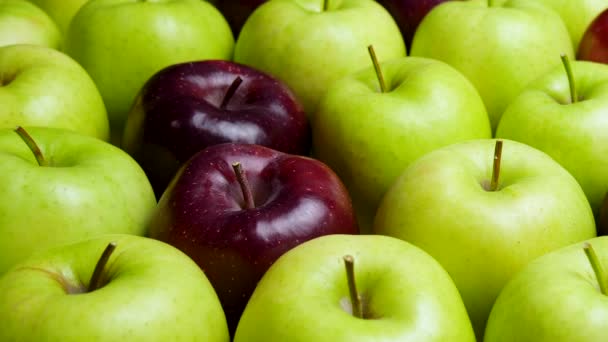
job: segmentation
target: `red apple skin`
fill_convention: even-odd
[[[584,60],[608,64],[608,9],[606,9],[593,21],[587,29],[581,40],[577,56],[577,60]]]
[[[149,236],[166,242],[185,252],[202,268],[217,292],[227,317],[230,330],[234,332],[241,314],[258,281],[273,262],[285,252],[305,241],[327,234],[359,234],[349,195],[344,186],[332,170],[324,164],[312,158],[287,154],[257,145],[229,143],[211,146],[193,156],[180,170],[161,198],[149,231]],[[244,205],[243,195],[232,166],[236,162],[240,162],[250,184],[255,201],[255,208],[247,209]]]

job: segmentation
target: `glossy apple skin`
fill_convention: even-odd
[[[584,34],[579,47],[577,59],[581,60],[585,60],[608,64],[608,9],[606,9],[592,22]]]
[[[208,146],[229,142],[257,144],[291,154],[308,154],[311,146],[310,128],[307,117],[301,105],[289,88],[279,81],[266,74],[244,65],[226,61],[208,60],[173,65],[158,72],[144,85],[128,117],[122,147],[138,161],[148,176],[158,198],[160,196],[179,167],[198,151]],[[238,76],[243,80],[225,108],[220,108],[225,93]]]
[[[148,235],[166,242],[185,252],[202,268],[217,292],[227,317],[231,331],[235,329],[241,314],[258,281],[274,261],[285,252],[302,243],[319,236],[331,234],[358,234],[358,229],[349,196],[344,186],[334,172],[321,162],[311,158],[286,154],[259,145],[227,143],[211,146],[193,156],[178,173],[161,198]],[[256,206],[252,209],[245,209],[242,192],[232,167],[234,162],[240,162],[252,189]]]
[[[217,0],[215,5],[225,17],[229,24],[235,37],[237,37],[243,25],[251,13],[260,5],[269,0]]]

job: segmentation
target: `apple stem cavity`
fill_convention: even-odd
[[[343,256],[343,258],[346,270],[346,273],[349,290],[353,316],[360,318],[364,318],[363,309],[363,304],[362,299],[357,289],[356,284],[354,270],[354,257],[350,255]]]
[[[227,90],[223,98],[222,102],[220,106],[220,109],[225,109],[229,102],[231,98],[232,98],[236,91],[243,81],[241,77],[237,76],[231,84]]]
[[[586,242],[583,248],[588,260],[591,265],[597,279],[600,289],[601,293],[608,296],[608,280],[606,276],[605,272],[594,249],[590,243]]]
[[[373,45],[369,45],[368,47],[368,51],[374,67],[380,86],[380,90],[382,93],[386,93],[387,89],[385,81],[382,72],[381,67],[374,50]]]
[[[567,55],[563,54],[561,54],[561,59],[565,69],[568,80],[570,92],[571,103],[575,103],[578,102],[578,97],[577,90],[571,65],[571,64]]]
[[[245,204],[245,209],[251,209],[255,208],[254,200],[250,186],[244,171],[240,162],[236,162],[232,164],[232,166],[238,182],[240,185],[242,191]]]
[[[323,13],[324,12],[329,10],[329,0],[323,0],[322,9]]]
[[[19,126],[14,130],[25,143],[34,155],[37,162],[39,166],[48,166],[48,163],[44,157],[39,147],[35,141],[23,127]]]
[[[493,167],[490,185],[488,190],[493,192],[498,190],[501,160],[502,158],[502,154],[503,140],[497,140],[495,144],[493,163]]]
[[[101,283],[102,273],[117,245],[117,242],[110,242],[106,247],[103,252],[96,265],[93,273],[90,280],[88,288],[88,292],[94,291],[100,288],[102,285]]]

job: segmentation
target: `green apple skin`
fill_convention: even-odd
[[[69,56],[53,49],[39,46],[20,44],[0,47],[0,108],[0,128],[14,128],[19,125],[63,128],[71,130],[103,140],[108,140],[110,135],[108,116],[101,96],[95,84],[85,70]]]
[[[354,342],[373,341],[418,342],[447,341],[458,342],[476,340],[462,300],[453,282],[445,270],[430,256],[415,246],[390,237],[369,235],[352,236],[340,235],[328,235],[304,243],[286,253],[274,263],[258,284],[242,316],[236,331],[234,342],[290,341],[294,342],[325,341],[330,342],[345,341]],[[350,312],[351,308],[345,268],[343,258],[346,254],[355,258],[355,277],[358,291],[367,303],[367,319],[356,318]]]
[[[32,3],[35,4],[46,12],[55,22],[63,35],[67,34],[70,22],[79,9],[90,0],[27,0]]]
[[[411,55],[434,58],[448,63],[463,73],[477,87],[489,113],[494,130],[506,105],[530,82],[560,63],[559,57],[562,52],[574,60],[574,52],[567,29],[559,16],[552,10],[535,1],[525,0],[512,0],[500,6],[494,5],[488,8],[488,0],[474,0],[470,1],[450,1],[440,4],[430,11],[421,23],[413,39]]]
[[[330,84],[342,77],[371,65],[367,47],[372,44],[380,61],[406,56],[406,48],[398,27],[388,12],[379,4],[372,0],[354,0],[328,1],[329,8],[326,12],[322,10],[322,0],[273,0],[263,4],[252,13],[243,27],[236,42],[234,58],[236,62],[244,63],[271,74],[287,83],[303,103],[305,111],[310,115],[315,112],[321,98]]]
[[[536,259],[510,280],[497,299],[489,318],[484,342],[516,341],[523,342],[570,342],[575,341],[598,342],[606,341],[606,326],[608,326],[608,312],[607,297],[600,292],[598,282],[590,263],[585,255],[582,242],[558,250]],[[608,237],[597,237],[587,241],[592,245],[604,269],[608,264]]]
[[[0,46],[19,44],[34,44],[56,49],[61,47],[62,36],[56,24],[43,10],[29,2],[21,0],[0,0]]]
[[[567,169],[577,180],[583,189],[596,215],[608,190],[608,137],[608,125],[608,65],[574,60],[571,64],[580,101],[571,104],[569,84],[563,67],[558,67],[528,86],[506,109],[496,131],[497,137],[520,141],[545,152]]]
[[[231,60],[234,46],[234,39],[228,23],[217,9],[209,3],[199,0],[168,0],[146,1],[118,0],[96,0],[85,3],[73,18],[66,39],[66,51],[85,68],[97,85],[107,108],[113,137],[112,142],[119,145],[127,115],[137,94],[146,81],[155,73],[167,66],[182,62],[209,59]]]
[[[433,151],[414,162],[391,187],[381,202],[374,224],[374,232],[400,238],[420,247],[440,262],[449,273],[460,291],[479,340],[483,335],[485,324],[493,303],[502,288],[512,276],[534,258],[551,251],[596,236],[596,231],[592,211],[581,187],[567,171],[546,154],[519,142],[504,140],[498,192],[484,190],[491,178],[495,140],[483,139],[456,144]]]
[[[377,207],[383,195],[394,181],[411,162],[434,149],[458,142],[474,139],[492,138],[488,116],[480,96],[468,80],[453,68],[443,62],[417,57],[401,57],[382,63],[381,67],[389,92],[379,93],[379,84],[373,66],[350,75],[334,83],[323,97],[318,111],[311,119],[314,155],[332,167],[347,186],[351,194],[362,232],[370,231]]]
[[[30,150],[19,136],[11,129],[0,129],[0,249],[2,253],[0,260],[0,275],[9,267],[37,251],[106,233],[119,233],[143,235],[156,204],[151,185],[139,165],[125,152],[106,142],[65,130],[48,128],[26,128],[41,150],[46,159],[52,162],[51,166],[39,166]]]
[[[58,247],[33,256],[11,269],[0,278],[0,341],[80,341],[103,342],[128,341],[132,342],[147,341],[194,341],[229,342],[227,326],[219,300],[207,278],[197,265],[182,252],[164,243],[143,237],[127,235],[105,235],[96,238]],[[96,264],[104,248],[111,242],[115,242],[117,246],[105,269],[103,286],[93,291],[86,291]]]

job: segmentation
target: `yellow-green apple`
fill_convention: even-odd
[[[473,342],[475,337],[462,300],[452,280],[439,263],[426,253],[413,245],[390,237],[375,235],[350,236],[340,235],[331,235],[314,239],[296,247],[280,257],[262,278],[244,312],[236,332],[235,342],[289,341],[296,342],[328,342],[343,341],[362,342],[366,341]]]
[[[85,70],[69,56],[50,48],[32,45],[19,45],[0,47],[0,118],[0,127],[13,128],[17,126],[44,126],[68,129],[104,140],[108,140],[110,136],[108,118],[103,101],[95,84]]]
[[[130,235],[106,235],[55,248],[28,258],[11,269],[0,278],[0,341],[59,341],[66,342],[87,341],[104,342],[127,341],[133,342],[190,341],[229,342],[229,338],[225,319],[218,299],[209,282],[194,262],[177,249],[156,240]]]
[[[580,60],[585,60],[608,64],[608,9],[606,9],[591,23],[585,32],[578,49],[577,58]]]
[[[427,154],[412,164],[391,187],[381,202],[374,224],[374,232],[400,238],[419,246],[440,262],[449,273],[460,291],[479,340],[482,338],[486,321],[495,299],[508,280],[534,258],[564,246],[596,236],[593,214],[582,188],[568,172],[548,155],[527,145],[514,141],[504,140],[504,150],[501,155],[500,143],[491,139],[483,139],[450,145]]]
[[[88,0],[27,0],[30,2],[35,4],[45,11],[55,22],[64,36],[67,33],[69,25],[73,17],[77,12]]]
[[[16,44],[32,44],[44,46],[51,48],[57,49],[61,47],[62,36],[55,22],[41,9],[35,5],[29,2],[21,0],[0,0],[0,46]]]

